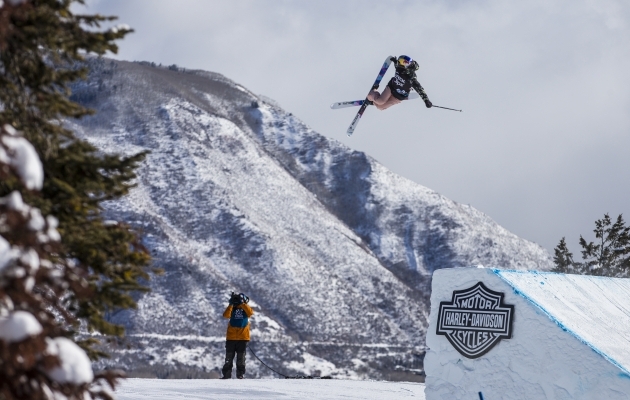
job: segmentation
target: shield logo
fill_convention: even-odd
[[[502,339],[510,339],[512,335],[512,326],[514,310],[514,306],[503,303],[504,293],[493,291],[487,288],[481,281],[472,287],[464,290],[453,291],[452,302],[440,302],[437,329],[437,335],[444,335],[460,354],[471,359],[477,358],[487,353]]]

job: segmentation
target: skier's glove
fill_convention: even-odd
[[[431,108],[432,107],[432,103],[429,99],[425,99],[424,101],[427,108]]]

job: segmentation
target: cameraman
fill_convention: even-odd
[[[229,320],[226,337],[226,354],[225,363],[222,369],[223,376],[222,379],[231,379],[231,375],[233,367],[233,361],[236,353],[237,378],[242,380],[245,373],[246,347],[249,340],[250,340],[249,319],[254,313],[252,309],[248,306],[249,299],[244,293],[236,294],[232,292],[229,304],[223,314],[223,318],[229,318]]]

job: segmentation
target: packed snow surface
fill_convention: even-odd
[[[118,400],[178,400],[182,399],[193,400],[226,398],[233,399],[358,399],[366,400],[399,399],[411,398],[424,400],[424,384],[404,382],[329,380],[292,380],[278,379],[222,380],[215,379],[201,380],[172,380],[128,379],[121,384],[116,392]]]
[[[514,271],[498,271],[494,271],[519,293],[537,306],[562,329],[567,331],[596,351],[630,375],[630,279],[609,278],[592,276]]]
[[[477,268],[462,268],[436,271],[434,275],[431,302],[432,306],[427,341],[428,350],[424,362],[426,373],[426,399],[472,399],[481,392],[486,399],[630,399],[630,279],[544,273],[532,271],[511,271]],[[514,306],[513,332],[511,339],[503,339],[487,353],[478,358],[470,359],[463,356],[442,336],[435,333],[440,302],[450,302],[454,291],[469,288],[482,281],[487,288],[504,294],[504,303]]]

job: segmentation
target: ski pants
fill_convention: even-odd
[[[237,376],[241,376],[245,374],[246,351],[246,347],[248,342],[247,340],[226,340],[226,352],[225,363],[222,369],[223,377],[231,377],[233,366],[233,361],[236,354],[236,360]]]
[[[388,85],[383,91],[380,95],[378,91],[374,90],[368,94],[367,98],[373,102],[377,109],[384,110],[396,104],[398,104],[402,101],[393,96],[390,89]]]

